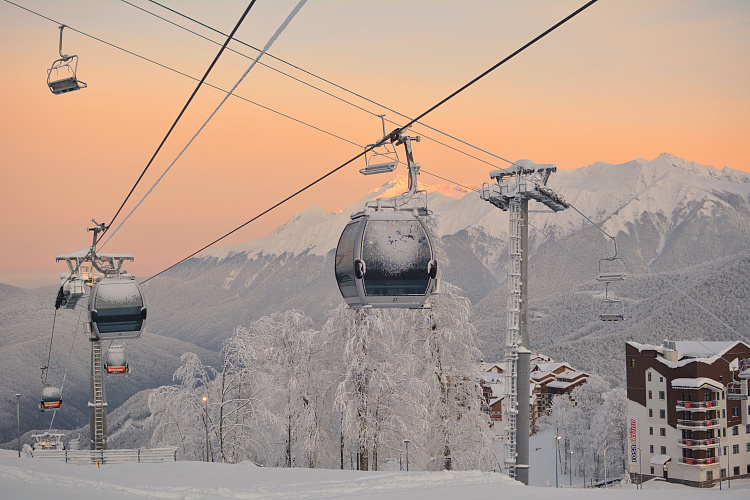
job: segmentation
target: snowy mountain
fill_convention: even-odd
[[[750,173],[695,164],[665,153],[650,161],[640,159],[617,165],[601,163],[553,174],[548,185],[576,207],[556,214],[533,202],[530,206],[530,329],[532,348],[621,384],[621,360],[625,340],[659,343],[665,338],[680,339],[728,340],[750,335],[750,183]],[[144,285],[149,299],[149,324],[143,339],[131,343],[137,372],[121,385],[128,394],[168,382],[182,351],[193,350],[208,363],[237,325],[246,325],[262,316],[295,308],[306,312],[320,327],[329,311],[342,302],[333,273],[334,249],[350,214],[362,209],[366,200],[405,192],[405,178],[398,176],[342,212],[326,212],[315,206],[301,212],[264,238],[210,250]],[[505,333],[507,215],[463,187],[419,185],[428,191],[428,206],[438,222],[438,242],[442,253],[441,278],[460,287],[473,304],[473,320],[485,359],[500,359]],[[9,393],[19,386],[25,394],[35,394],[39,375],[24,360],[39,359],[49,325],[51,288],[27,291],[0,286],[0,342],[3,347],[0,374]],[[604,324],[598,317],[604,287],[594,280],[600,258],[613,254],[613,243],[582,217],[581,212],[618,238],[618,251],[629,267],[629,280],[609,290],[625,304],[627,321]],[[76,407],[84,408],[87,395],[87,350],[75,348],[76,364],[69,375],[70,395],[76,394]],[[108,386],[111,410],[127,397]],[[61,411],[62,425],[81,424],[86,415],[65,416]],[[70,345],[72,333],[61,339],[55,349]],[[75,319],[67,320],[61,331],[72,331]],[[10,432],[10,419],[6,418],[0,434]]]

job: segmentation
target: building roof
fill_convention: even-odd
[[[658,357],[657,360],[670,368],[677,368],[688,365],[693,362],[702,362],[707,364],[711,364],[720,359],[727,352],[739,344],[745,345],[749,349],[750,344],[740,341],[675,341],[674,345],[679,357],[679,361],[670,361],[662,357]],[[663,356],[668,351],[673,351],[665,346],[658,346],[647,344],[642,344],[632,341],[628,341],[627,344],[641,352],[645,350],[652,350],[657,352]]]
[[[712,379],[705,377],[701,377],[697,378],[679,378],[672,380],[671,384],[673,389],[699,389],[707,385],[720,390],[724,390],[724,385]]]

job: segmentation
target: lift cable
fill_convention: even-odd
[[[414,118],[405,125],[397,129],[393,132],[401,133],[433,111],[489,74],[555,30],[585,10],[599,0],[591,0],[584,5],[518,49],[505,58],[494,65],[443,99],[421,114]],[[386,138],[380,142],[384,143]]]
[[[62,396],[62,392],[70,365],[70,362],[75,344],[75,339],[76,339],[80,324],[83,311],[82,307],[79,312],[78,320],[75,328],[74,333],[69,352],[68,359],[66,363],[66,366],[60,387],[60,393]],[[50,424],[48,431],[51,431],[53,426],[54,420],[57,413],[58,412],[54,411],[51,419]]]
[[[411,119],[410,117],[360,94],[328,80],[285,60],[267,53],[267,56],[353,95],[404,118]],[[376,113],[292,75],[267,64],[260,62],[259,64],[271,70],[280,74],[373,116],[381,116]],[[120,0],[124,3],[210,42],[219,45],[216,41],[159,15],[125,0]],[[475,149],[513,165],[513,162],[445,132],[419,121],[420,125]],[[419,133],[422,137],[476,160],[496,168],[501,168],[490,162],[422,133]],[[226,36],[223,32],[157,2],[151,1],[157,5],[221,35]],[[236,42],[254,50],[259,51],[256,47],[235,38]],[[229,50],[248,59],[252,57],[230,48]],[[389,124],[398,125],[394,120],[385,119]]]
[[[257,219],[281,205],[350,164],[370,151],[403,132],[417,121],[447,102],[461,92],[484,77],[518,54],[587,8],[599,0],[591,0],[585,5],[556,24],[484,72],[433,106],[405,125],[396,129],[376,143],[370,145],[357,155],[278,202],[244,223],[167,268],[141,282],[143,284],[184,262],[206,249],[231,235]]]
[[[48,355],[48,360],[44,368],[45,370],[44,375],[44,379],[43,383],[46,383],[47,381],[49,371],[49,367],[51,360],[51,355],[53,343],[54,336],[54,332],[56,320],[57,309],[56,307],[54,314],[50,341]]]
[[[194,90],[159,145],[119,208],[115,214],[99,236],[97,242],[103,237],[120,213],[145,174],[151,165],[183,115],[207,77],[210,73],[238,29],[257,0],[251,0],[247,7],[217,54]]]
[[[273,44],[283,32],[296,15],[305,4],[307,0],[300,0],[269,40],[262,51],[258,55],[225,96],[218,105],[191,138],[185,146],[141,199],[120,223],[112,234],[110,234],[102,246],[103,248],[107,243],[119,230],[150,194],[180,158],[182,155],[207,125],[244,79],[255,66],[258,61]]]

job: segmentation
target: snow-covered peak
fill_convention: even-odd
[[[604,229],[611,234],[630,231],[630,224],[644,213],[659,214],[671,226],[673,216],[679,219],[689,212],[686,207],[702,203],[705,210],[728,203],[726,194],[738,195],[747,200],[750,195],[750,174],[726,168],[722,170],[688,161],[665,152],[652,160],[639,159],[616,165],[599,162],[578,169],[557,171],[550,179],[548,186],[593,220],[604,221]],[[339,212],[326,212],[315,205],[299,213],[266,237],[205,251],[201,256],[223,259],[233,254],[246,253],[249,259],[259,255],[298,255],[305,252],[324,256],[336,246],[342,230],[350,219],[350,214],[362,210],[366,201],[379,197],[392,197],[407,191],[408,178],[403,175],[395,175],[392,179],[369,193],[363,200]],[[494,238],[504,239],[507,232],[507,215],[481,199],[478,194],[465,188],[447,184],[432,185],[420,182],[419,188],[428,192],[428,207],[439,220],[438,236],[453,235],[463,230],[478,231]],[[580,215],[571,209],[558,214],[547,212],[541,205],[534,203],[534,225],[547,233],[551,231],[560,236],[579,229],[582,222]]]
[[[390,181],[375,189],[369,192],[362,201],[367,201],[381,197],[393,197],[408,191],[408,176],[397,174]],[[418,189],[430,193],[438,193],[455,199],[459,199],[469,192],[476,190],[478,187],[469,185],[468,188],[448,183],[431,185],[423,182],[423,177],[420,176]]]

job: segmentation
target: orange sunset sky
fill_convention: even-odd
[[[743,0],[601,0],[585,12],[424,119],[430,125],[511,160],[526,158],[572,170],[598,161],[620,163],[639,158],[651,159],[665,151],[698,163],[750,172],[750,2]],[[26,287],[57,283],[56,274],[66,268],[53,257],[90,245],[90,219],[108,223],[196,85],[195,81],[71,30],[65,30],[64,53],[79,55],[78,76],[89,88],[56,97],[46,87],[46,70],[58,56],[58,22],[199,79],[217,52],[219,47],[132,6],[141,7],[222,43],[225,39],[146,0],[89,0],[13,0],[55,22],[0,0],[0,172],[0,282]],[[422,112],[583,4],[583,0],[390,1],[386,0],[309,0],[269,52],[411,117]],[[228,231],[360,152],[358,147],[232,97],[104,250],[136,255],[128,270],[139,277],[154,274]],[[240,85],[236,94],[361,145],[380,139],[379,119],[260,65]],[[341,211],[387,180],[386,176],[361,177],[359,161],[223,242],[236,243],[264,235],[310,204]],[[126,211],[146,192],[224,96],[220,91],[203,87],[141,183]],[[465,184],[481,184],[493,168],[426,139],[414,147],[415,157],[425,170]],[[258,0],[235,38],[261,48],[297,2],[293,0]],[[248,4],[244,1],[162,1],[166,5],[228,33]],[[402,124],[406,120],[266,56],[265,63]],[[230,89],[251,60],[227,51],[207,80],[210,84]],[[504,163],[432,132],[425,133],[504,168]],[[234,42],[229,47],[253,57],[258,53]],[[423,183],[443,183],[424,174]]]

